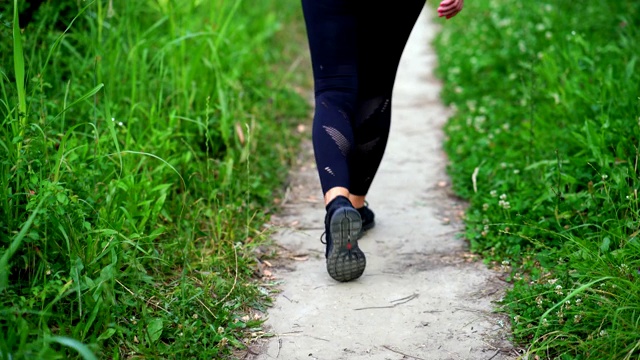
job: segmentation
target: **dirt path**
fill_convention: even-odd
[[[464,241],[456,237],[462,226],[460,218],[464,205],[449,195],[449,181],[445,173],[446,159],[441,149],[442,127],[449,113],[439,100],[440,85],[432,74],[437,57],[429,45],[438,28],[430,21],[432,10],[426,7],[413,32],[403,56],[394,93],[392,130],[386,154],[368,199],[377,217],[377,225],[359,243],[367,257],[367,267],[363,276],[352,283],[337,283],[330,278],[325,269],[324,248],[319,239],[323,231],[324,209],[310,144],[306,144],[300,168],[292,173],[291,187],[284,205],[285,211],[275,220],[281,229],[275,238],[290,259],[270,269],[276,279],[282,279],[281,292],[268,314],[267,329],[275,335],[262,349],[256,359],[513,359],[515,354],[506,339],[508,321],[503,317],[492,313],[493,301],[501,296],[504,285],[498,278],[499,274],[488,270],[482,263],[473,261]]]

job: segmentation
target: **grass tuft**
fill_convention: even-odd
[[[443,99],[457,110],[446,126],[446,150],[451,160],[449,169],[456,192],[471,202],[466,217],[466,235],[472,250],[483,255],[488,262],[502,266],[513,286],[505,298],[503,308],[512,316],[514,340],[526,347],[531,358],[592,359],[602,358],[623,359],[637,358],[640,353],[640,255],[638,189],[640,185],[638,162],[640,143],[640,67],[636,48],[640,40],[640,4],[636,2],[593,1],[586,4],[567,1],[518,3],[480,0],[465,5],[465,11],[454,20],[447,22],[435,42],[440,64],[437,75],[445,81]]]
[[[269,242],[265,225],[274,209],[298,141],[294,121],[307,116],[308,104],[292,87],[300,82],[290,69],[307,50],[291,45],[292,29],[300,29],[299,4],[292,2],[199,1],[195,0],[112,2],[47,1],[40,4],[14,1],[0,4],[0,37],[14,40],[0,43],[0,265],[0,359],[187,358],[226,358],[261,334],[261,312],[269,303],[269,290],[256,278],[257,248]]]

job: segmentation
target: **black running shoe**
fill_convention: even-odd
[[[353,280],[358,278],[363,274],[366,264],[365,254],[359,249],[357,241],[362,228],[362,220],[358,211],[354,208],[346,197],[339,196],[330,203],[327,207],[327,214],[325,219],[326,259],[327,271],[332,278],[338,281],[344,282]]]
[[[356,209],[359,213],[361,217],[362,221],[362,230],[363,232],[369,230],[375,226],[375,215],[371,209],[370,210],[367,204],[366,204],[361,208]]]

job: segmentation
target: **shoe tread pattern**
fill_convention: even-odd
[[[329,229],[332,241],[332,248],[327,257],[327,271],[332,278],[338,281],[344,282],[353,280],[359,278],[363,273],[366,266],[366,259],[364,254],[358,245],[357,241],[361,233],[362,225],[362,221],[359,212],[352,208],[345,207],[337,210],[331,217]]]

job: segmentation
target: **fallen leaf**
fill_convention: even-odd
[[[245,138],[243,129],[241,124],[239,123],[235,123],[235,127],[236,133],[238,137],[241,144],[244,145],[245,141]]]

